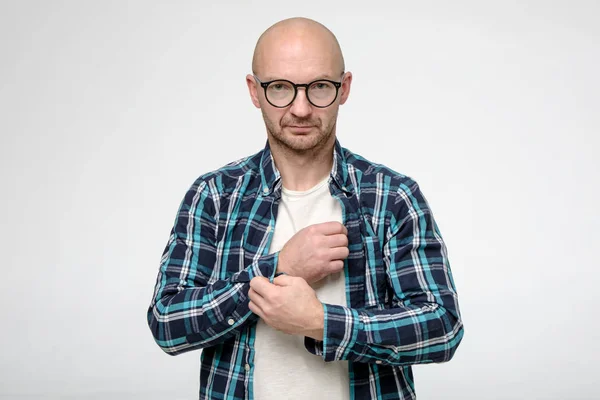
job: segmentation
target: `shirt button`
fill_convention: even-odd
[[[229,318],[231,319],[227,319],[229,320],[227,321],[229,325],[234,325],[235,321],[233,318]]]
[[[268,194],[269,193],[269,189],[265,187],[263,190],[263,194]]]
[[[272,228],[270,225],[266,228],[266,232],[268,233],[271,232]]]
[[[376,363],[377,364],[382,364],[382,361],[381,360],[377,360]]]
[[[244,368],[246,372],[250,371],[251,368],[249,364],[245,364]]]
[[[344,186],[341,188],[345,191],[347,191],[347,187],[345,186]]]

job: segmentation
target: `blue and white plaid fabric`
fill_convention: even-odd
[[[416,182],[381,165],[372,163],[344,148],[336,141],[329,185],[331,194],[341,202],[344,223],[348,230],[350,254],[345,263],[347,306],[324,304],[325,326],[324,341],[305,338],[306,350],[328,361],[348,361],[352,399],[416,399],[411,365],[451,360],[463,336],[463,328],[446,248],[431,211]],[[253,399],[253,377],[255,329],[258,317],[248,309],[249,282],[254,276],[274,277],[279,253],[268,255],[281,194],[281,180],[268,144],[262,151],[198,178],[183,199],[162,258],[153,297],[147,315],[149,326],[158,345],[171,356],[201,348],[200,399]],[[289,382],[293,385],[306,382]]]

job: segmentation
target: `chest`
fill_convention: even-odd
[[[217,257],[214,274],[216,279],[225,279],[245,268],[260,257],[280,250],[293,234],[304,227],[314,223],[336,220],[344,224],[348,230],[349,256],[345,261],[344,272],[346,291],[349,295],[348,306],[356,308],[385,308],[389,301],[389,288],[385,261],[383,257],[383,239],[373,234],[374,228],[368,223],[371,219],[355,194],[347,195],[332,188],[330,194],[315,201],[307,202],[295,202],[283,201],[281,196],[245,198],[232,198],[222,202],[217,227]]]

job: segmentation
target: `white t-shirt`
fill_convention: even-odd
[[[349,400],[349,378],[347,361],[324,362],[320,356],[313,355],[305,349],[303,336],[285,334],[272,328],[261,320],[257,324],[255,345],[254,396],[256,400],[308,399]],[[274,234],[269,253],[278,252],[296,232],[309,225],[331,221],[343,222],[340,201],[330,196],[328,178],[306,191],[293,191],[283,188],[276,221]],[[320,301],[328,304],[346,305],[345,282],[344,272],[342,271],[311,285],[315,290]]]

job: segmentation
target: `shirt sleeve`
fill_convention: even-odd
[[[256,259],[239,272],[226,279],[220,279],[217,266],[217,248],[216,237],[218,216],[210,187],[205,181],[199,180],[187,192],[181,204],[167,244],[162,256],[153,297],[147,312],[147,321],[156,342],[167,354],[174,355],[196,349],[213,346],[222,342],[241,331],[245,324],[256,318],[249,308],[248,290],[250,280],[256,276],[263,276],[272,281],[276,270],[278,252]]]
[[[355,309],[338,305],[324,304],[324,338],[321,342],[306,337],[305,344],[309,352],[322,356],[325,361],[347,360],[398,366],[447,361],[452,358],[463,336],[463,325],[460,316],[457,297],[444,242],[427,203],[415,181],[401,184],[397,194],[396,220],[389,230],[383,253],[388,285],[392,293],[391,305],[383,309]]]

